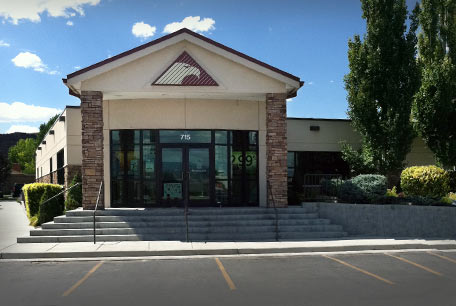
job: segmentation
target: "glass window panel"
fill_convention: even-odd
[[[135,145],[132,150],[126,152],[127,156],[127,175],[128,175],[130,179],[139,179],[140,175],[140,147],[139,145]]]
[[[150,180],[155,179],[155,145],[143,145],[143,176],[144,180]]]
[[[115,180],[111,181],[112,198],[111,200],[113,204],[122,204],[123,200],[123,198],[125,195],[125,190],[124,181],[120,180]]]
[[[160,130],[160,142],[163,143],[211,143],[211,131],[196,131],[174,130]]]
[[[248,181],[247,187],[248,201],[250,203],[257,203],[258,201],[258,190],[257,181]]]
[[[112,144],[120,144],[120,131],[112,131],[111,133],[112,137],[111,136],[112,140],[111,138],[112,141]]]
[[[227,146],[217,146],[216,144],[215,149],[215,175],[216,179],[227,179],[228,177],[228,163]]]
[[[156,142],[155,135],[155,131],[151,130],[143,130],[143,144],[152,144]]]
[[[240,181],[232,181],[231,186],[231,195],[232,199],[231,200],[232,204],[237,205],[241,205],[243,204],[242,195],[242,182]]]
[[[252,145],[257,145],[258,132],[254,131],[250,131],[252,132],[249,132],[249,144]]]
[[[209,148],[189,148],[188,153],[188,161],[189,179],[188,183],[189,189],[189,200],[209,200]]]
[[[245,165],[246,173],[247,177],[251,179],[256,178],[257,174],[257,152],[255,151],[246,151],[245,154]]]
[[[216,203],[220,203],[223,204],[228,202],[228,181],[224,181],[218,180],[215,183],[215,191]]]
[[[292,167],[296,166],[294,164],[294,152],[288,152],[287,155],[287,167]]]
[[[144,181],[143,188],[144,188],[143,191],[144,203],[147,204],[151,204],[156,203],[156,182],[154,181]]]
[[[231,173],[232,179],[241,179],[242,177],[242,168],[243,160],[242,151],[234,151],[234,149],[231,153]]]
[[[182,199],[182,183],[180,182],[173,182],[169,183],[163,183],[163,199],[170,200],[178,200]]]
[[[123,177],[125,169],[124,168],[124,156],[123,152],[119,151],[112,151],[111,154],[111,174],[113,179],[119,179]]]
[[[140,181],[136,180],[129,180],[128,183],[128,200],[132,202],[137,202],[141,201],[141,185]],[[131,204],[129,203],[123,203],[126,204]]]
[[[171,181],[182,180],[182,148],[162,148],[162,175],[164,181]]]
[[[227,131],[215,131],[215,143],[218,144],[226,144],[227,142]]]

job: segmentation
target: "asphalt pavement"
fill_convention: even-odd
[[[240,256],[184,257],[173,259],[152,259],[128,261],[72,261],[58,262],[0,261],[0,304],[9,306],[20,305],[155,305],[336,305],[456,305],[456,251],[380,252],[373,254],[351,253],[331,253],[289,256],[285,255],[264,257]]]

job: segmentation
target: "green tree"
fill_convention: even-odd
[[[413,116],[416,122],[416,129],[427,145],[434,153],[439,162],[446,167],[456,167],[456,161],[456,0],[422,0],[419,20],[421,29],[418,42],[419,55],[418,59],[421,69],[421,87],[416,95],[413,110]]]
[[[59,116],[59,114],[56,114],[56,115],[50,118],[46,123],[42,123],[39,128],[39,131],[37,135],[36,140],[37,146],[41,143],[45,136]]]
[[[82,181],[81,177],[79,173],[77,173],[73,178],[70,187],[76,185],[77,183],[81,184],[75,187],[74,187],[68,191],[67,198],[65,202],[65,210],[72,210],[82,206],[82,184],[81,186]]]
[[[6,180],[10,174],[11,170],[11,166],[7,158],[6,158],[2,155],[0,155],[0,188],[2,185]]]
[[[361,0],[363,17],[366,21],[366,32],[362,41],[358,34],[348,41],[348,56],[350,72],[344,78],[349,108],[348,113],[354,127],[362,135],[363,151],[359,154],[367,156],[371,155],[372,162],[377,172],[385,174],[395,173],[403,167],[403,162],[410,149],[414,134],[410,119],[413,97],[419,86],[419,70],[416,63],[416,32],[418,25],[416,15],[418,8],[414,10],[413,14],[408,14],[405,0]],[[409,18],[410,22],[408,29],[406,23]]]
[[[17,144],[9,148],[8,158],[11,163],[17,163],[20,165],[21,169],[24,173],[31,174],[35,174],[35,158],[36,144],[36,140],[32,138],[28,138],[24,139],[20,139]]]

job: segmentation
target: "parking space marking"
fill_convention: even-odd
[[[399,260],[417,267],[438,276],[443,276],[443,274],[441,273],[424,266],[409,260],[401,257],[385,253],[384,254],[386,255],[395,258]]]
[[[231,290],[235,290],[236,288],[236,287],[231,279],[229,275],[226,271],[223,265],[219,259],[220,258],[215,258],[215,260],[224,278],[228,285]]]
[[[94,273],[104,262],[102,261],[97,264],[81,279],[66,291],[64,292],[62,296],[65,297],[69,295],[76,289]]]
[[[390,285],[394,285],[394,283],[380,276],[370,272],[358,267],[352,265],[346,262],[339,259],[337,259],[333,257],[325,255],[321,255],[324,257],[337,262],[341,264],[351,268],[367,275],[373,277]]]
[[[436,256],[440,258],[456,264],[456,260],[452,258],[446,256],[431,252],[426,252],[429,254]]]

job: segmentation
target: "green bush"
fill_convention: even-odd
[[[63,200],[63,194],[59,196],[52,199],[51,198],[58,194],[60,190],[46,186],[43,194],[40,201],[39,208],[37,224],[36,225],[42,224],[46,222],[52,221],[54,217],[58,216],[63,214],[64,209]]]
[[[62,187],[56,184],[36,183],[28,184],[23,186],[23,190],[24,194],[26,208],[29,219],[33,217],[38,215],[39,211],[39,207],[42,196],[47,187],[55,191],[55,194],[61,191]]]
[[[449,185],[450,180],[448,172],[436,166],[413,166],[403,170],[401,174],[401,187],[407,196],[418,196],[439,199],[444,196],[447,195],[450,190]]]
[[[67,198],[65,202],[65,209],[66,211],[75,209],[81,206],[82,204],[82,186],[81,184],[73,188],[68,191]],[[78,172],[73,178],[70,187],[82,182],[82,181],[80,176]]]
[[[341,185],[340,190],[340,199],[345,202],[354,203],[371,203],[375,202],[379,198],[385,196],[387,189],[387,180],[385,176],[381,175],[369,174],[359,175],[351,179],[346,181]]]

